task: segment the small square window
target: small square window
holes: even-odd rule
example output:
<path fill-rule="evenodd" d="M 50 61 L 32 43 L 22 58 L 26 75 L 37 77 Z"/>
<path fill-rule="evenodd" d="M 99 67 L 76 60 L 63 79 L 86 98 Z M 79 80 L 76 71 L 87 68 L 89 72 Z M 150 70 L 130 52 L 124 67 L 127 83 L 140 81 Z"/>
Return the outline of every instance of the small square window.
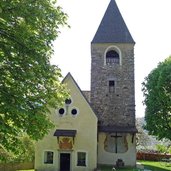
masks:
<path fill-rule="evenodd" d="M 53 154 L 54 156 L 53 152 L 49 151 L 45 151 L 44 154 L 44 163 L 47 164 L 53 164 Z"/>
<path fill-rule="evenodd" d="M 86 153 L 84 152 L 78 152 L 77 155 L 77 166 L 86 166 Z"/>
<path fill-rule="evenodd" d="M 115 92 L 115 81 L 114 80 L 110 80 L 109 83 L 109 93 Z"/>

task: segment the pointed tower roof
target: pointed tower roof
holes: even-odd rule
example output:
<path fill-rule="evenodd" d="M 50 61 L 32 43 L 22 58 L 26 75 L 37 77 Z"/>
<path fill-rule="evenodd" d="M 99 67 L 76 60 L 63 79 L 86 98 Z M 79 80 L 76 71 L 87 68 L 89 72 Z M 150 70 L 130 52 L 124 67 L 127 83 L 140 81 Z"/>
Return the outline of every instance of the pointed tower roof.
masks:
<path fill-rule="evenodd" d="M 124 21 L 116 3 L 115 0 L 111 0 L 109 5 L 100 24 L 98 29 L 92 41 L 92 43 L 135 43 Z"/>

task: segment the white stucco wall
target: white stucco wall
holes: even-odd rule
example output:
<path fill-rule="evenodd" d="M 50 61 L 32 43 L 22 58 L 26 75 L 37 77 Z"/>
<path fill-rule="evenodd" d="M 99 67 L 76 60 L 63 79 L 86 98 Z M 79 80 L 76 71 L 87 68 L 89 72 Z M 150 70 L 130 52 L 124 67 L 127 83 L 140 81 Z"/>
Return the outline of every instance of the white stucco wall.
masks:
<path fill-rule="evenodd" d="M 104 148 L 104 143 L 106 136 L 106 134 L 104 133 L 99 133 L 98 142 L 98 164 L 104 164 L 111 165 L 115 165 L 117 160 L 120 159 L 124 160 L 125 166 L 135 166 L 136 164 L 136 156 L 135 137 L 134 135 L 134 140 L 132 144 L 132 134 L 127 134 L 128 150 L 127 152 L 123 153 L 114 153 L 106 152 Z"/>

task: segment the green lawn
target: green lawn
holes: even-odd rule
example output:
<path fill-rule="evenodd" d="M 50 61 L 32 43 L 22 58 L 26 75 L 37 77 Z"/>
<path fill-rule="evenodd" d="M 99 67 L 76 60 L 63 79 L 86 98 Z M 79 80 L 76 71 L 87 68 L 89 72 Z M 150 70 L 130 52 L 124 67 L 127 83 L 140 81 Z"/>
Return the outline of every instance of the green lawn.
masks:
<path fill-rule="evenodd" d="M 171 162 L 170 164 L 165 162 L 161 162 L 147 161 L 137 161 L 140 163 L 145 166 L 143 167 L 146 169 L 148 169 L 154 171 L 171 171 Z M 125 169 L 116 169 L 116 171 L 142 171 L 144 170 L 128 168 L 123 168 Z M 101 167 L 102 171 L 110 171 L 112 170 L 112 166 L 101 166 L 100 169 Z"/>
<path fill-rule="evenodd" d="M 29 170 L 16 170 L 19 171 L 36 171 L 33 169 Z"/>
<path fill-rule="evenodd" d="M 147 161 L 138 161 L 143 164 L 146 169 L 149 169 L 153 171 L 171 171 L 171 163 L 161 162 Z"/>
<path fill-rule="evenodd" d="M 112 166 L 102 166 L 100 167 L 101 171 L 112 171 Z M 116 169 L 116 171 L 136 171 L 136 169 L 128 168 L 125 168 L 121 169 Z"/>
<path fill-rule="evenodd" d="M 168 163 L 162 162 L 146 161 L 139 161 L 139 164 L 140 162 L 143 166 L 144 164 L 144 168 L 147 169 L 154 171 L 171 171 L 171 162 L 170 164 Z M 144 170 L 128 168 L 123 168 L 125 169 L 116 169 L 116 171 L 142 171 Z M 110 171 L 112 170 L 112 166 L 101 166 L 100 169 L 101 167 L 102 171 Z M 19 170 L 22 171 L 35 171 L 33 170 Z"/>

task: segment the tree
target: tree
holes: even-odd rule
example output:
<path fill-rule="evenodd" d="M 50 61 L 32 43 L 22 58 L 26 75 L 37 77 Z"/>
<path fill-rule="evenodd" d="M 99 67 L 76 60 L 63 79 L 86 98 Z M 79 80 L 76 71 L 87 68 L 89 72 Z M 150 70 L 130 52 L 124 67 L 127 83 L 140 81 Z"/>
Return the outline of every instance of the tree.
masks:
<path fill-rule="evenodd" d="M 50 64 L 50 59 L 53 52 L 53 42 L 58 36 L 60 26 L 67 25 L 67 15 L 63 12 L 61 7 L 56 6 L 56 0 L 1 0 L 0 3 L 0 77 L 0 146 L 2 146 L 8 150 L 15 152 L 19 149 L 21 142 L 20 140 L 23 133 L 27 133 L 31 139 L 37 140 L 43 137 L 53 125 L 50 121 L 48 116 L 50 107 L 57 108 L 64 100 L 67 94 L 64 86 L 60 83 L 61 73 L 59 68 Z"/>
<path fill-rule="evenodd" d="M 146 77 L 144 82 L 143 83 L 143 90 L 142 88 L 145 98 L 144 103 L 146 106 L 145 117 L 146 123 L 145 127 L 149 132 L 149 134 L 157 136 L 160 139 L 166 138 L 170 140 L 171 140 L 171 55 L 170 57 L 165 60 L 165 61 L 158 64 L 157 68 L 151 71 L 151 73 Z"/>

